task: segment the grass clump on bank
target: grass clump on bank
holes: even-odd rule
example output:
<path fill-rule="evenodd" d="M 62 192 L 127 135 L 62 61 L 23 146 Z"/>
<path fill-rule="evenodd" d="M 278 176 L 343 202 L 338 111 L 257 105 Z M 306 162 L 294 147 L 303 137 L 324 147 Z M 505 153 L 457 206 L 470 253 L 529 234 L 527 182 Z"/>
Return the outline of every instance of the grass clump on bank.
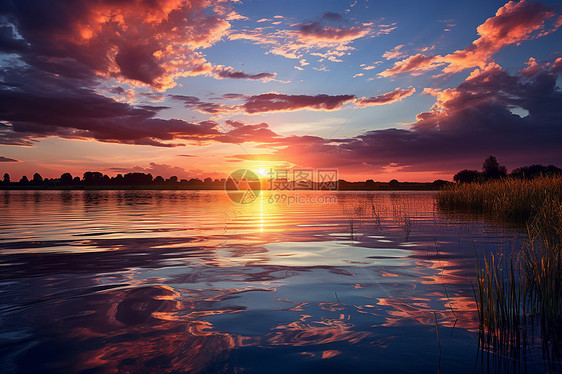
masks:
<path fill-rule="evenodd" d="M 522 224 L 534 230 L 539 230 L 539 234 L 547 239 L 560 239 L 562 220 L 562 177 L 543 177 L 530 180 L 509 178 L 478 183 L 468 183 L 458 184 L 445 188 L 438 194 L 437 202 L 440 209 L 483 214 L 493 219 L 501 221 Z"/>

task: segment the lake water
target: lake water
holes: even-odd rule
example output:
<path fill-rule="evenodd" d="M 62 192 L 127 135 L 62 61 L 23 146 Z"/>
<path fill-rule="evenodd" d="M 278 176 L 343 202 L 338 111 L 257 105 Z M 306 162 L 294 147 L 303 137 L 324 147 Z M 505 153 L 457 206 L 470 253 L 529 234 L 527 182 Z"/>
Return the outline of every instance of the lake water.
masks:
<path fill-rule="evenodd" d="M 459 217 L 437 211 L 433 192 L 292 192 L 287 195 L 265 192 L 251 204 L 236 205 L 221 191 L 0 191 L 0 363 L 2 372 L 174 372 L 279 373 L 446 372 L 464 373 L 497 371 L 496 358 L 478 349 L 478 323 L 473 293 L 476 253 L 504 250 L 518 245 L 520 234 L 474 217 Z M 510 362 L 532 372 L 545 372 L 539 341 L 531 344 L 524 362 Z"/>

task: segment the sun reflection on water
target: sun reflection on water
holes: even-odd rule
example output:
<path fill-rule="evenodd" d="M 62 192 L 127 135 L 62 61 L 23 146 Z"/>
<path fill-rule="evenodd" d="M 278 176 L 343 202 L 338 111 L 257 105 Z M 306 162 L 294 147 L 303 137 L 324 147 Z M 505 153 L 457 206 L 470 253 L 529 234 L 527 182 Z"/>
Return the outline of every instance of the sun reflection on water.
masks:
<path fill-rule="evenodd" d="M 435 318 L 443 334 L 451 336 L 450 341 L 465 348 L 476 342 L 476 317 L 471 285 L 474 263 L 474 244 L 488 248 L 499 241 L 510 247 L 513 234 L 484 222 L 471 222 L 440 215 L 434 208 L 433 195 L 406 193 L 339 193 L 335 204 L 271 204 L 266 190 L 252 204 L 236 205 L 222 192 L 161 191 L 33 192 L 10 192 L 0 207 L 0 250 L 4 271 L 0 277 L 5 284 L 0 306 L 5 317 L 4 332 L 13 338 L 12 345 L 22 359 L 31 362 L 35 352 L 27 343 L 34 340 L 40 346 L 73 346 L 76 353 L 73 357 L 54 356 L 37 359 L 37 365 L 77 371 L 106 367 L 110 371 L 146 371 L 149 366 L 164 371 L 206 372 L 217 366 L 231 368 L 229 362 L 238 362 L 239 367 L 255 365 L 254 371 L 264 371 L 268 364 L 246 359 L 243 350 L 251 348 L 260 353 L 275 352 L 282 356 L 291 348 L 290 360 L 296 371 L 316 360 L 360 360 L 369 368 L 381 354 L 396 358 L 405 348 L 412 354 L 427 355 L 427 347 L 435 344 Z"/>

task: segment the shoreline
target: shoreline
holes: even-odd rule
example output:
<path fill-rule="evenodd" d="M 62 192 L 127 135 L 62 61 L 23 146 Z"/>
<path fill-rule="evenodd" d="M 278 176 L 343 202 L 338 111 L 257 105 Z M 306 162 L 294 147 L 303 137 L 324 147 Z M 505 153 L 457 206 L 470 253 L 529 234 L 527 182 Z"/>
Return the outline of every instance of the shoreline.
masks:
<path fill-rule="evenodd" d="M 144 190 L 167 191 L 224 191 L 224 188 L 186 187 L 156 186 L 68 186 L 70 187 L 60 186 L 49 187 L 41 186 L 0 186 L 0 190 L 7 191 L 67 191 L 109 191 L 113 190 L 117 191 L 126 190 Z M 303 189 L 275 190 L 265 189 L 259 191 L 293 192 L 311 192 L 315 191 L 322 192 L 334 192 L 357 191 L 439 191 L 443 188 L 434 186 L 400 186 L 402 187 L 384 188 L 347 188 L 332 190 L 307 190 Z M 233 188 L 228 190 L 236 191 Z"/>

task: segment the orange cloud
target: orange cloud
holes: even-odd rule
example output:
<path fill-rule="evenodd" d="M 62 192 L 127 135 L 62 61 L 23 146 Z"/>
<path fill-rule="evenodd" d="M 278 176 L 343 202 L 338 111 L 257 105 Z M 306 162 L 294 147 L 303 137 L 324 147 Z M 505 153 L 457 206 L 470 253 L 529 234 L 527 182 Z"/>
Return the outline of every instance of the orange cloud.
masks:
<path fill-rule="evenodd" d="M 405 46 L 403 45 L 398 45 L 391 50 L 386 52 L 383 54 L 383 58 L 387 59 L 387 60 L 399 58 L 404 56 L 407 54 L 403 51 L 400 50 Z"/>
<path fill-rule="evenodd" d="M 421 54 L 416 54 L 405 59 L 397 62 L 391 68 L 379 73 L 380 76 L 387 77 L 395 75 L 402 73 L 410 72 L 414 75 L 419 75 L 428 70 L 432 70 L 441 65 L 438 57 L 434 56 L 428 56 Z"/>
<path fill-rule="evenodd" d="M 456 73 L 468 68 L 478 67 L 483 68 L 497 51 L 505 46 L 519 43 L 526 40 L 546 35 L 558 29 L 561 25 L 560 18 L 551 28 L 545 28 L 545 22 L 557 14 L 538 3 L 533 3 L 523 0 L 519 2 L 510 1 L 500 8 L 494 17 L 489 18 L 481 25 L 477 27 L 477 32 L 481 36 L 465 49 L 456 51 L 447 55 L 428 56 L 420 54 L 415 55 L 401 61 L 396 62 L 393 67 L 384 71 L 378 75 L 386 77 L 402 73 L 420 74 L 427 70 L 431 70 L 444 65 L 442 70 L 444 74 Z"/>
<path fill-rule="evenodd" d="M 522 70 L 521 70 L 520 74 L 524 75 L 525 76 L 530 77 L 540 72 L 541 68 L 539 64 L 537 63 L 535 58 L 531 57 L 526 64 L 528 66 Z"/>

